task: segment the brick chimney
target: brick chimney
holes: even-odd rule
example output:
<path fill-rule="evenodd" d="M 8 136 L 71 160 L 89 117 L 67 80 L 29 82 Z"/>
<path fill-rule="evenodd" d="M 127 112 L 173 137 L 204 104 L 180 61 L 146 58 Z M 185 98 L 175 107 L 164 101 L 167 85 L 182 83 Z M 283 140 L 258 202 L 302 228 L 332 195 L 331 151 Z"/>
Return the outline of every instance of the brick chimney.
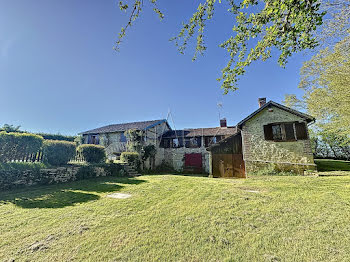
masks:
<path fill-rule="evenodd" d="M 227 127 L 227 122 L 226 118 L 222 118 L 224 119 L 220 119 L 220 127 Z"/>
<path fill-rule="evenodd" d="M 266 104 L 266 98 L 258 98 L 258 100 L 259 108 Z"/>

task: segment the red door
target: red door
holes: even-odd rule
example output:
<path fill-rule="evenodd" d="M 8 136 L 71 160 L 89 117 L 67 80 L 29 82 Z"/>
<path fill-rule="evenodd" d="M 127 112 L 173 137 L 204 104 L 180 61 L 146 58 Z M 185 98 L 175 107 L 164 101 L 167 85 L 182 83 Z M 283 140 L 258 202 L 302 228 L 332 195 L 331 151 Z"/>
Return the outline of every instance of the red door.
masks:
<path fill-rule="evenodd" d="M 202 169 L 202 154 L 200 153 L 194 153 L 190 154 L 185 154 L 185 167 L 189 167 L 198 169 Z"/>

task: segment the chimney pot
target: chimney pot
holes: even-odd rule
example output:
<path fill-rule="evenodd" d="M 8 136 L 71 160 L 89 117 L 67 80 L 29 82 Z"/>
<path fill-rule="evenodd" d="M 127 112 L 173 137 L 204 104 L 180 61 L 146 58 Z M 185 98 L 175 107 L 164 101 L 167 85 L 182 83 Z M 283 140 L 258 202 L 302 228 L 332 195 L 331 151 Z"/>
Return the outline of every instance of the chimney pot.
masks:
<path fill-rule="evenodd" d="M 226 118 L 224 118 L 220 120 L 220 127 L 227 127 L 227 122 Z"/>
<path fill-rule="evenodd" d="M 258 98 L 258 100 L 259 108 L 266 104 L 266 98 Z"/>

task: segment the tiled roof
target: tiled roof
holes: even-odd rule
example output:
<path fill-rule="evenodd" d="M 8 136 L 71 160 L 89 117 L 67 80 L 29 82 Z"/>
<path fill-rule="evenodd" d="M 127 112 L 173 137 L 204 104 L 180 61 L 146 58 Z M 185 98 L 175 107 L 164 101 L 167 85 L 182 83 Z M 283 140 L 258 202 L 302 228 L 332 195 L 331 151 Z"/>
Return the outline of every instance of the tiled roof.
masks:
<path fill-rule="evenodd" d="M 133 122 L 129 123 L 115 124 L 102 127 L 86 131 L 81 133 L 82 135 L 91 134 L 108 133 L 119 132 L 123 132 L 130 129 L 144 130 L 148 128 L 150 128 L 158 124 L 160 124 L 164 122 L 168 122 L 164 119 L 160 120 L 153 120 L 149 121 Z"/>
<path fill-rule="evenodd" d="M 183 137 L 183 136 L 188 137 L 209 136 L 229 136 L 235 134 L 237 131 L 236 127 L 216 127 L 214 128 L 198 128 L 194 129 L 178 130 L 171 130 L 165 133 L 162 137 L 164 138 L 168 138 Z"/>

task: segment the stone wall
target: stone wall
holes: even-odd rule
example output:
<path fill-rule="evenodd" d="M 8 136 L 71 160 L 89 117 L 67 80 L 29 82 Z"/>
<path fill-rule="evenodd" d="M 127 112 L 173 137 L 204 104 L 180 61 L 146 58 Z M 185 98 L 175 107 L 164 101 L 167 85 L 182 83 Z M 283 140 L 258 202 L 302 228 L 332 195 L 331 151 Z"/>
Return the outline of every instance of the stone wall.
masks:
<path fill-rule="evenodd" d="M 116 175 L 125 176 L 126 174 L 125 170 L 120 165 L 114 164 L 111 165 L 107 164 L 102 166 L 70 166 L 47 169 L 21 170 L 0 170 L 0 189 L 3 190 L 26 186 L 40 185 L 44 185 L 62 183 L 73 181 L 81 179 L 88 177 L 96 177 L 112 175 Z M 111 167 L 114 168 L 112 172 L 118 172 L 118 174 L 111 174 Z M 86 172 L 82 175 L 80 171 Z"/>
<path fill-rule="evenodd" d="M 201 153 L 202 155 L 202 162 L 203 170 L 204 172 L 209 174 L 210 172 L 210 154 L 206 149 L 205 147 L 197 148 L 187 148 L 181 147 L 183 148 L 171 148 L 161 149 L 164 153 L 164 158 L 163 156 L 164 161 L 172 167 L 177 171 L 181 172 L 184 168 L 185 160 L 185 154 L 197 153 Z"/>
<path fill-rule="evenodd" d="M 270 166 L 274 164 L 285 170 L 315 169 L 315 166 L 312 152 L 310 140 L 301 140 L 290 142 L 277 142 L 264 140 L 264 130 L 263 126 L 270 123 L 304 121 L 304 119 L 300 117 L 273 106 L 271 111 L 267 108 L 262 111 L 246 122 L 242 127 L 243 155 L 246 167 L 246 173 L 251 173 L 265 166 Z"/>

